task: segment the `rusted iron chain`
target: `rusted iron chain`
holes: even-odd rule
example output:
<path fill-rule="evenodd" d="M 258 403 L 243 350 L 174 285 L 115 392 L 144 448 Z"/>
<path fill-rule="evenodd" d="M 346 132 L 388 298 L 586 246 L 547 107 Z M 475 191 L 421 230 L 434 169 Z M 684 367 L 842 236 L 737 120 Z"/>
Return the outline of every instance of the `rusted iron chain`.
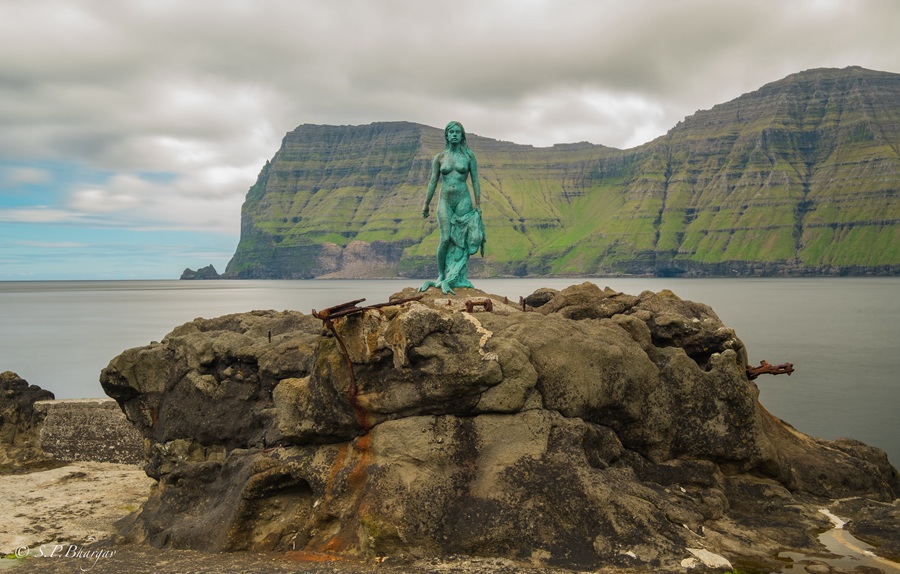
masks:
<path fill-rule="evenodd" d="M 746 368 L 747 375 L 750 380 L 754 380 L 761 374 L 770 374 L 774 375 L 785 374 L 789 375 L 795 371 L 791 363 L 785 363 L 777 365 L 772 365 L 763 359 L 758 367 L 747 365 Z"/>

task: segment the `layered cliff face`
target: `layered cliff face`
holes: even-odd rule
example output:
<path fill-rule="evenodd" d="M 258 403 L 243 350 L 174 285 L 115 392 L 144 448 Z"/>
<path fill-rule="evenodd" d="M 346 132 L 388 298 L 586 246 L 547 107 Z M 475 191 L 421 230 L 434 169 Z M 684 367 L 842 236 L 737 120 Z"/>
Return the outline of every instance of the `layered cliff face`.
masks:
<path fill-rule="evenodd" d="M 699 556 L 774 567 L 779 551 L 819 552 L 815 534 L 829 525 L 819 509 L 840 499 L 868 512 L 867 539 L 893 553 L 889 524 L 900 482 L 883 452 L 854 441 L 821 441 L 800 433 L 760 408 L 757 388 L 746 376 L 746 349 L 708 306 L 681 300 L 671 292 L 628 295 L 586 284 L 551 294 L 538 310 L 523 311 L 492 295 L 469 289 L 449 298 L 432 289 L 419 301 L 399 302 L 416 294 L 411 288 L 391 298 L 398 302 L 333 320 L 327 330 L 319 319 L 296 312 L 262 311 L 194 321 L 177 328 L 161 342 L 123 352 L 102 372 L 101 383 L 148 440 L 147 473 L 159 482 L 143 509 L 122 527 L 127 538 L 160 546 L 214 550 L 291 550 L 372 560 L 388 555 L 393 562 L 464 553 L 585 569 L 610 566 L 680 573 Z M 488 300 L 493 310 L 466 309 L 465 302 Z"/>
<path fill-rule="evenodd" d="M 469 144 L 478 156 L 487 236 L 486 258 L 471 259 L 472 275 L 614 274 L 707 275 L 897 274 L 900 270 L 900 75 L 854 68 L 813 70 L 796 74 L 727 103 L 692 115 L 654 142 L 626 151 L 584 143 L 535 148 L 469 135 Z M 233 278 L 274 278 L 434 276 L 437 226 L 420 215 L 433 155 L 444 147 L 441 129 L 399 122 L 354 126 L 300 126 L 285 137 L 281 148 L 262 170 L 243 207 L 240 244 L 224 275 Z"/>
<path fill-rule="evenodd" d="M 877 273 L 900 264 L 900 203 L 898 199 L 900 180 L 900 75 L 871 72 L 858 68 L 842 70 L 816 70 L 794 75 L 707 111 L 696 113 L 651 146 L 653 158 L 633 189 L 644 195 L 650 217 L 656 208 L 654 254 L 689 270 L 703 266 L 727 272 L 730 263 L 736 269 L 771 269 L 786 273 Z"/>

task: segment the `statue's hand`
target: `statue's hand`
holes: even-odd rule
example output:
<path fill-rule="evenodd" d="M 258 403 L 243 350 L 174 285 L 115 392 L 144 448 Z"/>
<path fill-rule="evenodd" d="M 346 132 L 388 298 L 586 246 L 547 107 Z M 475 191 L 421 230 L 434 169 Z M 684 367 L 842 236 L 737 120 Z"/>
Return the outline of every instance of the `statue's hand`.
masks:
<path fill-rule="evenodd" d="M 427 219 L 429 217 L 430 211 L 429 207 L 426 206 L 422 211 L 422 216 Z"/>

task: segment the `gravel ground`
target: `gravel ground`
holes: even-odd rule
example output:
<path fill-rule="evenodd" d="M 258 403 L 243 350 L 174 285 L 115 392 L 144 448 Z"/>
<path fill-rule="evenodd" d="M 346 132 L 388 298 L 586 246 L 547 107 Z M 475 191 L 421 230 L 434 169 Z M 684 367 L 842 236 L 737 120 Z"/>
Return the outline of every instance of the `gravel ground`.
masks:
<path fill-rule="evenodd" d="M 109 538 L 114 532 L 113 522 L 136 510 L 146 499 L 154 482 L 138 466 L 91 462 L 78 462 L 64 466 L 22 474 L 0 475 L 0 497 L 6 509 L 0 516 L 0 555 L 8 555 L 24 548 L 38 548 L 46 543 L 49 553 L 53 545 L 83 545 L 91 541 Z"/>
<path fill-rule="evenodd" d="M 422 561 L 413 563 L 393 564 L 388 560 L 380 564 L 361 564 L 349 561 L 315 561 L 317 557 L 270 553 L 256 553 L 208 554 L 196 551 L 176 550 L 161 550 L 139 547 L 120 547 L 104 549 L 115 554 L 98 557 L 34 557 L 23 560 L 0 559 L 0 571 L 4 562 L 20 564 L 11 572 L 24 574 L 33 572 L 63 574 L 88 571 L 98 574 L 159 574 L 163 573 L 180 574 L 233 573 L 254 574 L 259 573 L 364 574 L 376 573 L 383 574 L 419 573 L 424 574 L 513 574 L 518 573 L 569 574 L 573 571 L 538 568 L 502 559 L 484 559 L 462 558 Z"/>

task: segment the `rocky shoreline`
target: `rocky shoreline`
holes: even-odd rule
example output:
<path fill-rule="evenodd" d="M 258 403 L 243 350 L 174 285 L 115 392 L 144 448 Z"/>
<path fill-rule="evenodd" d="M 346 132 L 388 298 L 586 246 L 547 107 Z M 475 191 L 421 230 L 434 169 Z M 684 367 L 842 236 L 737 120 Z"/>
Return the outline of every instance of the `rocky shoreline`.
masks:
<path fill-rule="evenodd" d="M 359 309 L 352 303 L 308 315 L 289 311 L 258 311 L 186 323 L 157 343 L 123 352 L 102 372 L 101 383 L 143 438 L 145 469 L 81 463 L 0 477 L 0 492 L 13 501 L 18 515 L 0 531 L 0 553 L 62 541 L 85 551 L 68 561 L 37 556 L 23 560 L 5 559 L 27 571 L 69 572 L 75 560 L 97 559 L 93 571 L 170 572 L 576 572 L 892 572 L 900 558 L 900 479 L 882 451 L 851 440 L 825 441 L 804 435 L 760 407 L 742 341 L 705 305 L 682 300 L 669 291 L 629 295 L 582 284 L 561 291 L 540 290 L 519 305 L 477 290 L 461 290 L 458 296 L 402 291 L 383 304 Z M 856 562 L 841 562 L 831 541 L 846 547 L 872 545 Z M 35 442 L 16 430 L 16 449 Z"/>
<path fill-rule="evenodd" d="M 99 574 L 126 572 L 133 574 L 190 574 L 201 572 L 348 574 L 395 574 L 415 572 L 422 574 L 506 574 L 536 572 L 548 574 L 571 574 L 578 571 L 499 558 L 452 556 L 413 561 L 386 560 L 374 564 L 359 560 L 297 552 L 255 552 L 215 553 L 192 550 L 160 549 L 145 545 L 121 544 L 117 537 L 115 523 L 145 502 L 153 482 L 138 466 L 107 463 L 75 462 L 49 470 L 38 470 L 28 474 L 0 475 L 0 497 L 17 510 L 16 514 L 0 526 L 0 549 L 8 554 L 0 558 L 0 570 L 15 568 L 15 572 L 40 572 L 66 574 L 76 571 L 91 571 Z M 830 567 L 824 554 L 792 557 L 802 572 L 840 574 L 844 572 L 894 572 L 897 563 L 881 563 L 871 559 L 863 569 Z M 860 516 L 882 509 L 892 514 L 896 524 L 897 505 L 874 505 L 863 498 L 839 502 L 835 510 Z M 591 571 L 600 574 L 646 574 L 646 569 L 601 568 Z M 16 550 L 27 546 L 31 555 L 25 559 L 15 559 Z M 896 535 L 893 541 L 883 540 L 885 544 L 896 544 Z M 871 521 L 861 518 L 862 528 Z M 868 508 L 861 515 L 860 506 Z M 785 559 L 786 568 L 792 563 Z"/>

